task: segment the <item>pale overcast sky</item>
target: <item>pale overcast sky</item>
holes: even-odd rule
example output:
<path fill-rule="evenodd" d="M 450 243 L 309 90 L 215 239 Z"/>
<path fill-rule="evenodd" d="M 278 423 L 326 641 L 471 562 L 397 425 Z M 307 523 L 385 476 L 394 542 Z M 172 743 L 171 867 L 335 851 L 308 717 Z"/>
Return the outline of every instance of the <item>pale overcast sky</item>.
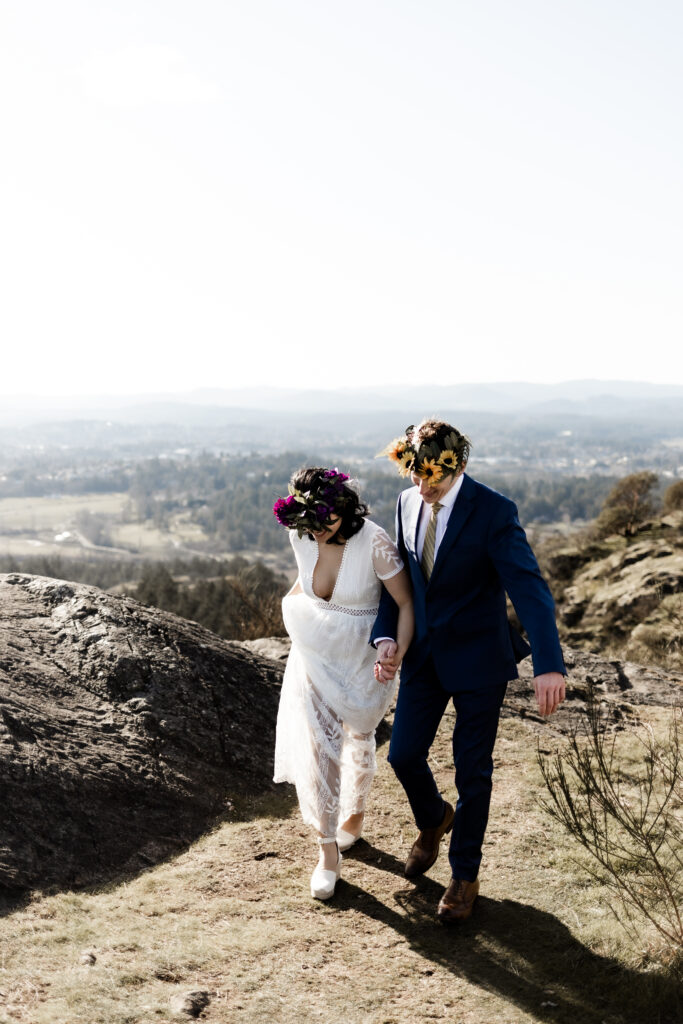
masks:
<path fill-rule="evenodd" d="M 374 383 L 558 380 L 589 377 L 683 383 L 683 130 L 681 126 L 683 10 L 680 0 L 343 0 L 115 0 L 2 0 L 0 7 L 0 217 L 2 394 L 166 391 L 264 384 L 332 387 Z"/>

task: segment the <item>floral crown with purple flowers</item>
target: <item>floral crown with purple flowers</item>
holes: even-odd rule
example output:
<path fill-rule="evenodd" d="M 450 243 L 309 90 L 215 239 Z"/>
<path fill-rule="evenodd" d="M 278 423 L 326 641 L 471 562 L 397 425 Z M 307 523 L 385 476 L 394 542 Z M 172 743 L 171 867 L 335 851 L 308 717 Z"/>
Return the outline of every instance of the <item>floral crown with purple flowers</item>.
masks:
<path fill-rule="evenodd" d="M 280 524 L 291 530 L 296 530 L 300 539 L 306 533 L 318 532 L 329 529 L 332 524 L 332 516 L 340 516 L 347 505 L 355 499 L 345 486 L 350 477 L 336 468 L 324 470 L 320 483 L 316 488 L 303 492 L 289 485 L 289 495 L 285 498 L 278 498 L 273 507 L 273 513 Z"/>

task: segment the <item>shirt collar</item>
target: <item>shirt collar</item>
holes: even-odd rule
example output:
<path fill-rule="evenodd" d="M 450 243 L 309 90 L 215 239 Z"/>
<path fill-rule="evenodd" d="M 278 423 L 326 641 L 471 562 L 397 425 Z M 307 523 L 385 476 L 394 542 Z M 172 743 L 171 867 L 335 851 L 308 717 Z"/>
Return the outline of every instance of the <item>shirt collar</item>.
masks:
<path fill-rule="evenodd" d="M 465 474 L 461 473 L 446 493 L 440 500 L 440 503 L 442 507 L 447 509 L 449 515 L 454 504 L 458 494 L 462 486 Z"/>

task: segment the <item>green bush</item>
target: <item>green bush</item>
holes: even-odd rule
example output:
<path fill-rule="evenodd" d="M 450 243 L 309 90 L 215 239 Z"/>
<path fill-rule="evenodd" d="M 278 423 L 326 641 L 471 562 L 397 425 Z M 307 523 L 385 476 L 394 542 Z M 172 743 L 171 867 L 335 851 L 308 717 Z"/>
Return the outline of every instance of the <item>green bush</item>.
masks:
<path fill-rule="evenodd" d="M 599 535 L 603 537 L 616 534 L 628 537 L 634 535 L 640 525 L 653 515 L 655 510 L 652 493 L 658 482 L 658 476 L 651 472 L 641 472 L 627 475 L 615 485 L 608 495 L 596 524 Z"/>
<path fill-rule="evenodd" d="M 679 480 L 670 486 L 665 492 L 663 500 L 664 510 L 669 511 L 683 510 L 683 480 Z"/>

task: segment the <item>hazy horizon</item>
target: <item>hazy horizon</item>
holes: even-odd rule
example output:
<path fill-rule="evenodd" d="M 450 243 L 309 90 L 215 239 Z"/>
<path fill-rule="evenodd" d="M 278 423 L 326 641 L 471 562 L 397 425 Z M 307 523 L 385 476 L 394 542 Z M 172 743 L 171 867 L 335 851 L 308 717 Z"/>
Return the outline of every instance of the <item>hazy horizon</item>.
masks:
<path fill-rule="evenodd" d="M 47 399 L 59 403 L 74 401 L 129 399 L 133 400 L 178 399 L 186 401 L 194 396 L 204 399 L 225 395 L 284 394 L 289 392 L 338 394 L 368 392 L 383 394 L 425 389 L 425 384 L 406 381 L 391 385 L 373 384 L 326 386 L 324 382 L 314 386 L 302 386 L 295 384 L 270 384 L 262 387 L 251 385 L 217 387 L 209 384 L 188 388 L 149 390 L 84 390 L 67 393 L 51 393 L 32 391 L 10 393 L 0 390 L 0 401 L 9 401 L 19 404 L 23 401 L 31 402 Z M 653 393 L 668 393 L 683 396 L 683 384 L 650 380 L 643 378 L 619 378 L 574 377 L 549 381 L 525 380 L 472 380 L 455 383 L 441 383 L 431 386 L 435 393 L 447 391 L 498 390 L 513 392 L 527 389 L 532 391 L 602 393 L 638 393 L 640 388 Z"/>
<path fill-rule="evenodd" d="M 0 115 L 5 155 L 0 168 L 3 372 L 0 388 L 6 395 L 163 394 L 205 387 L 346 387 L 375 382 L 390 386 L 609 378 L 683 385 L 683 248 L 683 132 L 681 122 L 683 8 L 671 0 L 544 3 L 539 0 L 483 0 L 475 4 L 289 0 L 208 0 L 198 5 L 127 0 L 109 6 L 80 0 L 30 0 L 3 8 L 0 38 Z"/>

